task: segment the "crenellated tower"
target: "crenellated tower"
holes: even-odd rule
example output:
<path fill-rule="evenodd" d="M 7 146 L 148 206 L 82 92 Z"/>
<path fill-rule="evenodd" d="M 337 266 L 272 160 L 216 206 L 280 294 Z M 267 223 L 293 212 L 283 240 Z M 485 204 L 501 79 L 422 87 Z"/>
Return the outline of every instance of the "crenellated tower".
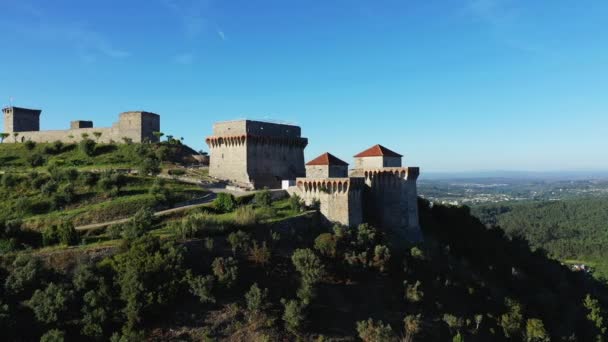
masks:
<path fill-rule="evenodd" d="M 291 180 L 305 175 L 304 158 L 304 149 L 309 141 L 301 136 L 301 129 L 297 126 L 249 120 L 239 120 L 216 123 L 213 128 L 213 135 L 206 139 L 210 152 L 210 163 L 209 172 L 210 176 L 220 179 L 230 181 L 244 187 L 258 189 L 266 187 L 271 188 L 280 188 L 282 180 Z"/>
<path fill-rule="evenodd" d="M 416 182 L 420 172 L 419 167 L 401 167 L 403 156 L 380 145 L 376 145 L 354 156 L 358 167 L 351 171 L 351 176 L 363 177 L 366 185 L 363 208 L 365 220 L 377 226 L 403 235 L 410 241 L 418 241 L 422 240 L 418 217 L 417 186 Z"/>

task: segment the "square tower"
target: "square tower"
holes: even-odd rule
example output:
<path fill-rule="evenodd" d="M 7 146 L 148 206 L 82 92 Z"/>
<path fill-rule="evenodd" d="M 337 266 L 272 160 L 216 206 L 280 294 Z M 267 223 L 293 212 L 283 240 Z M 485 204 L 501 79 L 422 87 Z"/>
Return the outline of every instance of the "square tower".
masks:
<path fill-rule="evenodd" d="M 303 151 L 309 141 L 301 136 L 301 128 L 293 125 L 247 120 L 237 120 L 217 123 L 213 127 L 213 135 L 206 139 L 211 154 L 209 172 L 210 176 L 223 180 L 227 180 L 244 187 L 259 189 L 266 187 L 271 188 L 281 188 L 282 180 L 291 180 L 305 176 L 304 155 Z"/>
<path fill-rule="evenodd" d="M 128 138 L 135 142 L 143 142 L 147 140 L 153 142 L 157 142 L 158 138 L 152 133 L 160 131 L 160 115 L 143 111 L 132 111 L 120 113 L 118 125 L 120 138 Z"/>
<path fill-rule="evenodd" d="M 39 121 L 41 110 L 30 109 L 15 107 L 7 107 L 2 109 L 4 116 L 4 133 L 39 131 L 40 128 Z"/>

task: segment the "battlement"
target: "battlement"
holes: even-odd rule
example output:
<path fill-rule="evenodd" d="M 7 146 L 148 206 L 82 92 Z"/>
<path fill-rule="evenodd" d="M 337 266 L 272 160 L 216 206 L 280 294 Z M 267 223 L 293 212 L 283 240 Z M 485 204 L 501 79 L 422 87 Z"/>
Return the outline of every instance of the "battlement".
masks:
<path fill-rule="evenodd" d="M 308 145 L 308 138 L 294 137 L 270 136 L 264 136 L 249 134 L 242 134 L 240 135 L 210 136 L 206 138 L 206 142 L 211 148 L 220 147 L 223 145 L 230 146 L 243 146 L 247 144 L 274 145 L 279 145 L 292 146 L 304 148 Z"/>
<path fill-rule="evenodd" d="M 296 178 L 296 185 L 300 191 L 307 193 L 309 192 L 314 193 L 322 192 L 329 194 L 345 194 L 354 190 L 361 190 L 365 185 L 365 179 L 358 177 L 346 177 L 342 178 Z"/>
<path fill-rule="evenodd" d="M 295 125 L 275 123 L 263 121 L 247 120 L 235 120 L 231 121 L 218 122 L 213 125 L 213 136 L 229 136 L 250 135 L 257 136 L 280 137 L 292 137 L 296 138 L 301 136 L 301 128 Z"/>
<path fill-rule="evenodd" d="M 405 180 L 416 180 L 420 173 L 419 167 L 386 167 L 384 168 L 376 168 L 356 169 L 351 171 L 351 176 L 356 176 L 363 177 L 367 180 L 373 179 L 378 177 L 389 176 L 395 176 L 400 179 Z"/>

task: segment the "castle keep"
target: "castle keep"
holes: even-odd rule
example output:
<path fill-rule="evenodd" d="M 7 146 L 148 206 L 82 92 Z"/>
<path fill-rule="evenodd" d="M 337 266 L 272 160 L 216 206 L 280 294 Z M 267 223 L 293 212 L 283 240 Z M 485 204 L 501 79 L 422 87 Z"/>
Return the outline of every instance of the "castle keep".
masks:
<path fill-rule="evenodd" d="M 122 142 L 127 139 L 133 142 L 158 141 L 158 138 L 152 133 L 160 131 L 160 116 L 156 114 L 143 111 L 132 111 L 119 114 L 119 120 L 110 127 L 100 128 L 95 128 L 92 121 L 72 121 L 70 124 L 70 129 L 62 130 L 52 130 L 40 131 L 39 121 L 41 110 L 30 109 L 15 107 L 8 107 L 2 109 L 4 117 L 4 132 L 10 134 L 17 133 L 16 141 L 23 142 L 29 140 L 36 142 L 50 142 L 55 141 L 72 142 L 77 141 L 82 139 L 82 135 L 86 133 L 90 138 L 94 138 L 94 132 L 99 132 L 101 135 L 98 140 L 102 143 L 117 142 Z M 5 142 L 14 142 L 16 139 L 6 139 Z"/>
<path fill-rule="evenodd" d="M 216 123 L 213 127 L 213 135 L 206 139 L 211 155 L 209 170 L 209 175 L 216 178 L 229 181 L 243 187 L 252 189 L 271 188 L 280 188 L 282 180 L 294 179 L 305 175 L 304 160 L 304 149 L 309 141 L 301 136 L 301 129 L 297 126 L 249 120 L 239 120 Z"/>

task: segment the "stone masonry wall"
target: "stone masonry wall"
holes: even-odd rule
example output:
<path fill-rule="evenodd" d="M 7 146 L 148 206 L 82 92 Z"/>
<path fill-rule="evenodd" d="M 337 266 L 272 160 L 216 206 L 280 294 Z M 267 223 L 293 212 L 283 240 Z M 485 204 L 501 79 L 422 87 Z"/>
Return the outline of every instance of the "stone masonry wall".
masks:
<path fill-rule="evenodd" d="M 142 142 L 147 139 L 151 141 L 156 141 L 159 139 L 153 135 L 153 132 L 160 131 L 160 117 L 156 114 L 144 112 L 127 112 L 121 114 L 118 122 L 109 127 L 91 128 L 76 128 L 60 130 L 26 131 L 18 132 L 17 142 L 23 142 L 29 140 L 40 143 L 51 142 L 59 140 L 66 143 L 77 142 L 83 139 L 81 135 L 87 133 L 89 138 L 102 143 L 116 142 L 119 143 L 123 142 L 123 138 L 128 138 L 135 142 Z M 11 143 L 15 141 L 13 137 L 6 138 L 4 143 Z M 98 132 L 103 133 L 99 139 L 94 136 L 93 132 Z"/>
<path fill-rule="evenodd" d="M 356 226 L 363 222 L 362 210 L 362 203 L 364 183 L 362 178 L 331 178 L 321 179 L 299 178 L 296 181 L 295 193 L 302 198 L 307 205 L 311 205 L 315 200 L 319 200 L 321 214 L 329 221 L 349 226 Z"/>

